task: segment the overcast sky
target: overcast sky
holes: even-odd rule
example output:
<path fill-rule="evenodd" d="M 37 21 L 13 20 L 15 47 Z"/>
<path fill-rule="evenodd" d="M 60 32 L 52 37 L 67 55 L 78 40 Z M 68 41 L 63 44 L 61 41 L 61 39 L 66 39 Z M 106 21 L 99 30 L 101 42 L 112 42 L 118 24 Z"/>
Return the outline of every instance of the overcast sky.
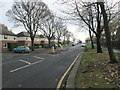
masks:
<path fill-rule="evenodd" d="M 13 23 L 8 21 L 8 18 L 6 17 L 6 13 L 10 8 L 11 10 L 11 7 L 13 3 L 14 0 L 0 0 L 0 23 L 2 24 L 6 24 L 4 25 L 8 26 L 9 30 L 11 30 L 15 33 L 17 34 L 18 33 L 22 31 L 27 31 L 23 28 L 25 27 L 21 27 L 15 28 Z M 79 26 L 72 24 L 67 24 L 68 28 L 69 31 L 73 33 L 76 39 L 79 39 L 83 41 L 84 42 L 87 37 L 89 37 L 88 33 L 86 32 L 82 32 L 78 31 L 80 30 Z M 61 15 L 59 10 L 57 9 L 59 9 L 58 4 L 54 3 L 58 0 L 43 0 L 41 1 L 45 2 L 52 11 L 54 13 L 59 16 L 60 15 Z M 62 9 L 64 10 L 64 6 L 63 8 L 59 8 Z"/>

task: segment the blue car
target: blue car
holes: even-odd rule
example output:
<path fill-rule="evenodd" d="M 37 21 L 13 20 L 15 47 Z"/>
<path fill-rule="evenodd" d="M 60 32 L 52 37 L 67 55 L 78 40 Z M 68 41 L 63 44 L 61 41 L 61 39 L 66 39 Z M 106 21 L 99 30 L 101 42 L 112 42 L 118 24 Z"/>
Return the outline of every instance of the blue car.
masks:
<path fill-rule="evenodd" d="M 18 47 L 13 49 L 13 52 L 18 52 L 25 53 L 29 53 L 31 51 L 29 47 L 25 46 L 18 46 Z"/>

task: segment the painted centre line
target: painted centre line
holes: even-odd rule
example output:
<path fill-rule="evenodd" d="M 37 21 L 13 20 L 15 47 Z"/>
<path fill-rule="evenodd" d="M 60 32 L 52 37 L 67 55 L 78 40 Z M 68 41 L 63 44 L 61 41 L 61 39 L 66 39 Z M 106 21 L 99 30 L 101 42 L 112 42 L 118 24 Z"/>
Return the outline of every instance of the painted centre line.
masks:
<path fill-rule="evenodd" d="M 41 59 L 45 59 L 37 56 L 33 56 L 36 58 Z"/>
<path fill-rule="evenodd" d="M 19 59 L 21 60 L 18 61 L 24 62 L 30 65 L 31 63 L 27 61 Z"/>

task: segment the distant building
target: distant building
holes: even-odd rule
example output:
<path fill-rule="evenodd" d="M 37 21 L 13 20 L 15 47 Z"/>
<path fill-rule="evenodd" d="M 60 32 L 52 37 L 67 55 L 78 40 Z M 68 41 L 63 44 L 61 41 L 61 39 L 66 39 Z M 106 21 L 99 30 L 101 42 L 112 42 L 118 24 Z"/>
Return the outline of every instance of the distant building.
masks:
<path fill-rule="evenodd" d="M 57 43 L 57 40 L 55 36 L 53 34 L 51 38 L 51 43 Z"/>
<path fill-rule="evenodd" d="M 40 39 L 41 37 L 40 42 L 41 44 L 45 44 L 49 42 L 48 41 L 47 38 L 43 35 L 39 35 Z"/>
<path fill-rule="evenodd" d="M 86 45 L 87 44 L 91 44 L 91 41 L 89 37 L 85 40 Z M 96 42 L 96 37 L 92 36 L 94 37 L 92 38 L 94 45 Z"/>
<path fill-rule="evenodd" d="M 20 45 L 29 46 L 31 46 L 31 41 L 29 33 L 25 32 L 21 32 L 17 34 L 17 35 L 12 32 L 13 31 L 8 30 L 7 26 L 6 26 L 2 24 L 0 24 L 0 51 L 1 51 L 5 52 L 9 50 L 9 44 L 12 43 L 20 43 Z M 48 43 L 48 42 L 45 36 L 41 35 L 36 35 L 34 42 L 34 44 L 39 44 L 44 43 L 42 44 L 47 43 Z"/>
<path fill-rule="evenodd" d="M 31 41 L 30 34 L 26 32 L 21 32 L 17 34 L 19 44 L 20 43 L 21 43 L 26 46 L 31 46 Z M 34 42 L 34 44 L 48 43 L 48 42 L 44 36 L 42 35 L 36 35 Z"/>

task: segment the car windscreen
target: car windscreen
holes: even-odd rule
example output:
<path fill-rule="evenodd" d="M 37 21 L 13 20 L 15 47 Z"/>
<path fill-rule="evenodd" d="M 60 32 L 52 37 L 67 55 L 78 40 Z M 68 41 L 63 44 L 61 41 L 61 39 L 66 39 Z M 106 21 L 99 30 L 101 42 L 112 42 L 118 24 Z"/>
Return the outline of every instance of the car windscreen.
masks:
<path fill-rule="evenodd" d="M 23 46 L 19 46 L 21 47 L 17 47 L 17 49 L 21 49 L 26 47 Z"/>
<path fill-rule="evenodd" d="M 29 49 L 29 47 L 24 47 L 27 49 Z"/>

